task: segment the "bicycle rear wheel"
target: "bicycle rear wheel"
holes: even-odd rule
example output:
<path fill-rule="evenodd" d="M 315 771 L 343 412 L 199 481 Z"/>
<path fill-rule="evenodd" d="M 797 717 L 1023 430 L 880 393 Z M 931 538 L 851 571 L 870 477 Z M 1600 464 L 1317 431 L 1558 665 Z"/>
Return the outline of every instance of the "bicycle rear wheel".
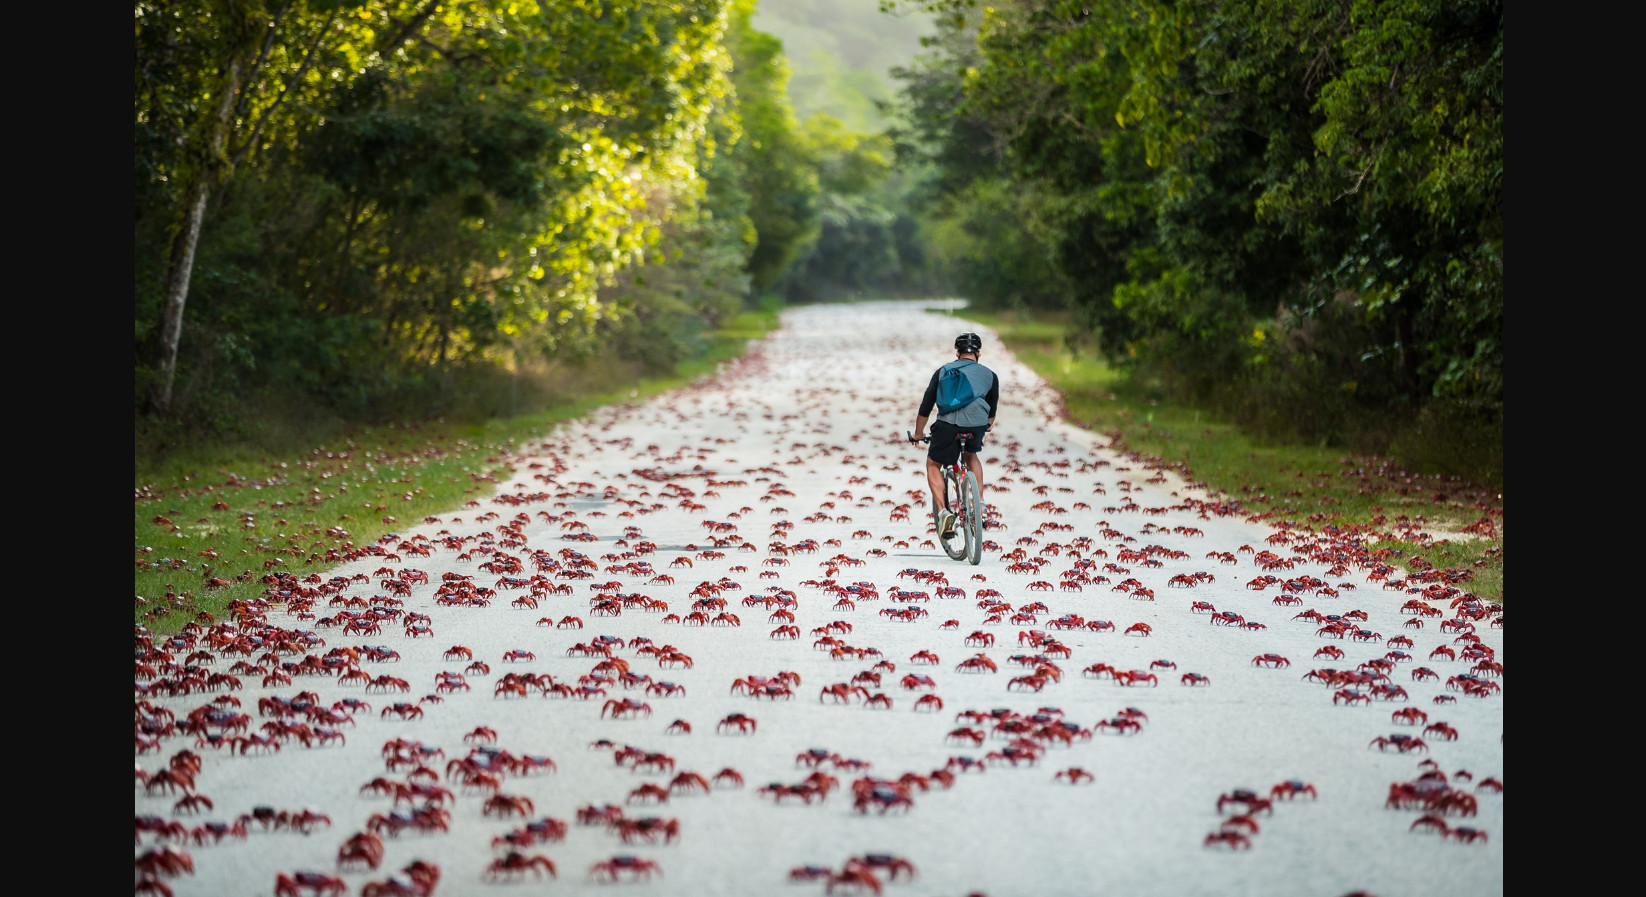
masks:
<path fill-rule="evenodd" d="M 945 539 L 939 525 L 937 530 L 938 540 L 947 555 L 954 560 L 967 559 L 969 552 L 969 531 L 965 525 L 965 495 L 961 484 L 956 483 L 952 475 L 946 471 L 944 477 L 945 486 L 954 495 L 960 514 L 955 523 L 953 534 Z M 939 515 L 934 508 L 934 527 L 939 524 Z"/>
<path fill-rule="evenodd" d="M 980 564 L 983 538 L 983 523 L 985 511 L 976 477 L 969 472 L 964 476 L 962 510 L 961 517 L 957 524 L 957 529 L 964 528 L 967 535 L 967 559 L 972 566 Z"/>

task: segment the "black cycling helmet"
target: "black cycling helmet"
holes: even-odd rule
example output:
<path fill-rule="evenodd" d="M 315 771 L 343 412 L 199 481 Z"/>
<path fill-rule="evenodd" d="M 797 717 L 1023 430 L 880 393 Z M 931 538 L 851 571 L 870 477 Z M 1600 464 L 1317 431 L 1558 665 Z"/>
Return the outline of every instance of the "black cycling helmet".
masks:
<path fill-rule="evenodd" d="M 957 336 L 954 343 L 957 351 L 970 354 L 976 354 L 980 352 L 982 341 L 978 333 L 968 332 Z"/>

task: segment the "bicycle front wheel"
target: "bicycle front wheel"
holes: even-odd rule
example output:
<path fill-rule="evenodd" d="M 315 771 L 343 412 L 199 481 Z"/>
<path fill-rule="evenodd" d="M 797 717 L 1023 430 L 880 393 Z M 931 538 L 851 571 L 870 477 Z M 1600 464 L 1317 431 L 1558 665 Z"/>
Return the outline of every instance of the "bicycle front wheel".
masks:
<path fill-rule="evenodd" d="M 967 535 L 967 559 L 971 565 L 979 565 L 981 558 L 983 535 L 983 521 L 986 513 L 976 477 L 968 472 L 964 478 L 963 491 L 963 508 L 961 520 L 957 522 L 957 529 L 964 527 Z"/>

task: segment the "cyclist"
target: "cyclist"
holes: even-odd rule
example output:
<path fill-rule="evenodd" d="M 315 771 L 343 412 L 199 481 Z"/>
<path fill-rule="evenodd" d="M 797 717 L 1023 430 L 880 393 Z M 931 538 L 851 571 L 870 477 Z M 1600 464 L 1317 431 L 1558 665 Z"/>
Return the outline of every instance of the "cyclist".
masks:
<path fill-rule="evenodd" d="M 961 368 L 971 382 L 975 398 L 971 404 L 954 412 L 942 413 L 932 422 L 931 437 L 926 464 L 926 476 L 940 524 L 939 533 L 945 538 L 952 536 L 956 513 L 938 504 L 944 493 L 942 469 L 955 461 L 960 452 L 956 437 L 958 432 L 972 432 L 972 450 L 964 454 L 965 463 L 977 481 L 980 495 L 983 487 L 983 467 L 978 452 L 983 446 L 983 434 L 992 426 L 999 404 L 999 378 L 993 371 L 978 362 L 982 341 L 978 334 L 966 331 L 955 338 L 956 360 L 946 363 L 934 372 L 926 388 L 917 413 L 913 434 L 916 439 L 925 432 L 926 424 L 936 404 L 939 378 L 945 368 Z"/>

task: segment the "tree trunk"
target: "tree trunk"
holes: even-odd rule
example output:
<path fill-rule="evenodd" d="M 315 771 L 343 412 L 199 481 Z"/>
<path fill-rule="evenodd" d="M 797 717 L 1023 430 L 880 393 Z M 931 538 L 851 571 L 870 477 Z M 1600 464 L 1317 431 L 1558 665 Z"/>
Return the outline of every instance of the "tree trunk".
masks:
<path fill-rule="evenodd" d="M 161 315 L 160 344 L 160 378 L 153 393 L 153 403 L 160 412 L 167 412 L 171 406 L 176 364 L 184 309 L 188 292 L 194 258 L 209 193 L 209 184 L 202 178 L 196 186 L 196 196 L 189 206 L 185 222 L 174 240 L 164 303 Z"/>
<path fill-rule="evenodd" d="M 195 194 L 186 208 L 185 219 L 174 240 L 161 319 L 159 377 L 152 394 L 153 405 L 163 414 L 171 409 L 181 329 L 196 250 L 210 191 L 222 173 L 223 153 L 230 127 L 230 117 L 240 86 L 242 63 L 237 57 L 228 63 L 214 118 L 206 130 L 194 184 Z"/>

